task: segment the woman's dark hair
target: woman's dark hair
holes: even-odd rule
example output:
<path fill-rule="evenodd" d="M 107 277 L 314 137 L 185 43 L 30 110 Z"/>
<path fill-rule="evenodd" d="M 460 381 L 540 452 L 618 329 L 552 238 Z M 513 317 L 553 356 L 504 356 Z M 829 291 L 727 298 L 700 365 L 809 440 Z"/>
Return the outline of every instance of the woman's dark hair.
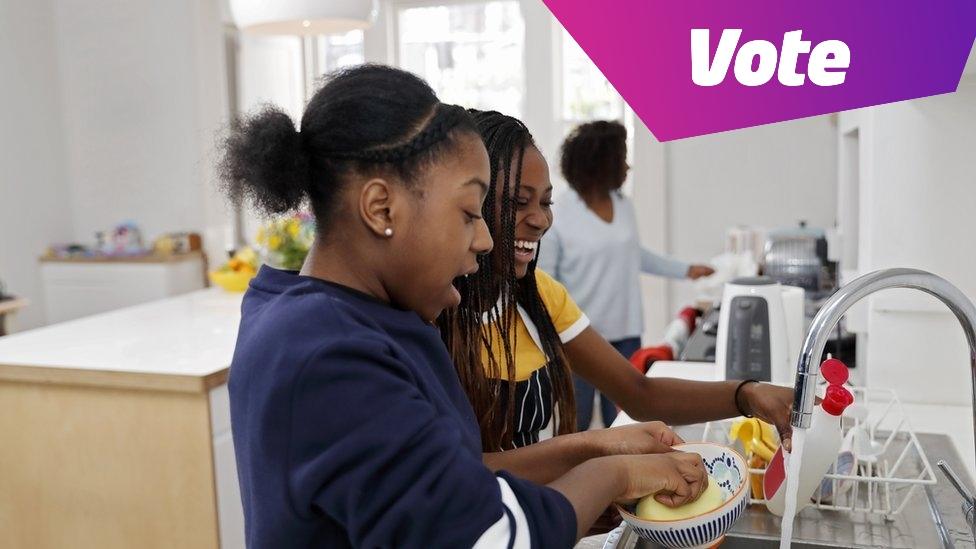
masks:
<path fill-rule="evenodd" d="M 428 84 L 413 74 L 387 66 L 366 64 L 332 73 L 306 106 L 298 131 L 289 116 L 275 106 L 267 105 L 256 114 L 235 120 L 225 144 L 219 172 L 227 194 L 235 201 L 249 199 L 264 212 L 271 214 L 283 213 L 300 207 L 307 199 L 315 215 L 319 234 L 325 234 L 335 215 L 336 199 L 350 174 L 384 173 L 396 176 L 405 184 L 412 184 L 423 166 L 451 147 L 459 131 L 468 130 L 477 133 L 471 117 L 460 107 L 441 104 Z"/>
<path fill-rule="evenodd" d="M 484 451 L 495 451 L 512 447 L 515 422 L 515 384 L 516 372 L 514 354 L 517 306 L 521 306 L 538 329 L 544 355 L 548 358 L 553 392 L 555 433 L 564 434 L 575 431 L 575 406 L 572 377 L 557 331 L 538 291 L 535 276 L 536 261 L 531 262 L 525 277 L 517 280 L 515 268 L 515 240 L 516 200 L 521 182 L 522 163 L 526 149 L 535 146 L 534 139 L 521 121 L 494 111 L 471 111 L 489 154 L 491 170 L 490 186 L 483 208 L 483 215 L 495 243 L 492 253 L 478 258 L 479 271 L 457 282 L 463 300 L 458 308 L 446 311 L 439 320 L 442 337 L 456 365 L 460 379 L 478 418 Z M 502 345 L 501 349 L 493 348 L 490 323 L 484 322 L 486 316 L 491 319 Z M 482 364 L 481 348 L 487 349 L 488 364 Z M 508 382 L 501 380 L 502 369 L 507 373 Z"/>
<path fill-rule="evenodd" d="M 627 173 L 626 161 L 627 151 L 626 139 L 627 135 L 626 128 L 617 121 L 596 121 L 577 126 L 562 143 L 560 167 L 563 175 L 569 184 L 578 194 L 585 195 L 596 190 L 617 190 L 625 180 Z"/>

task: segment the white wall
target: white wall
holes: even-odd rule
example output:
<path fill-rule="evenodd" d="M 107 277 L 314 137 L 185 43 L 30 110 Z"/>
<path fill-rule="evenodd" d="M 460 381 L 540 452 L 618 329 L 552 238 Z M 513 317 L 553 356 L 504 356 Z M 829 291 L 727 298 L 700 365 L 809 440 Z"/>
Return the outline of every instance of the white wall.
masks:
<path fill-rule="evenodd" d="M 282 36 L 266 36 L 241 34 L 239 53 L 241 61 L 239 69 L 238 92 L 239 106 L 242 112 L 252 112 L 267 103 L 275 104 L 287 112 L 297 125 L 300 121 L 304 105 L 304 93 L 301 75 L 303 70 L 301 41 L 298 37 Z"/>
<path fill-rule="evenodd" d="M 140 224 L 147 242 L 164 232 L 183 230 L 202 232 L 208 255 L 220 261 L 231 225 L 231 212 L 215 188 L 216 133 L 226 125 L 228 110 L 223 26 L 218 0 L 50 2 L 0 2 L 0 70 L 5 75 L 0 93 L 3 124 L 0 128 L 0 231 L 4 242 L 0 250 L 0 275 L 13 291 L 35 302 L 21 317 L 20 329 L 44 324 L 42 296 L 36 260 L 49 243 L 71 241 L 93 243 L 95 231 L 107 229 L 122 221 L 132 220 Z"/>
<path fill-rule="evenodd" d="M 211 268 L 226 260 L 226 251 L 234 247 L 234 208 L 229 204 L 219 186 L 216 166 L 219 156 L 219 140 L 228 126 L 230 118 L 230 89 L 228 77 L 227 37 L 228 27 L 225 10 L 221 6 L 227 0 L 183 0 L 188 3 L 191 26 L 191 39 L 194 55 L 193 69 L 195 106 L 193 113 L 195 130 L 186 137 L 194 143 L 195 150 L 184 161 L 192 163 L 196 177 L 186 183 L 201 196 L 203 216 L 194 229 L 202 233 Z"/>
<path fill-rule="evenodd" d="M 649 249 L 661 252 L 668 251 L 669 216 L 668 191 L 668 155 L 670 145 L 658 142 L 642 122 L 635 119 L 634 147 L 631 173 L 633 181 L 632 197 L 638 216 L 638 227 L 641 244 Z M 641 281 L 645 323 L 643 341 L 646 346 L 659 343 L 672 316 L 669 307 L 669 280 L 660 277 L 642 276 Z"/>
<path fill-rule="evenodd" d="M 10 292 L 29 299 L 32 304 L 17 316 L 15 328 L 30 328 L 42 324 L 44 305 L 36 259 L 50 242 L 70 240 L 72 223 L 69 206 L 69 190 L 64 180 L 65 173 L 63 131 L 61 116 L 54 9 L 50 0 L 16 0 L 0 2 L 0 73 L 3 84 L 0 88 L 0 166 L 0 279 L 6 283 Z"/>
<path fill-rule="evenodd" d="M 238 107 L 241 113 L 254 113 L 265 104 L 274 104 L 287 112 L 297 126 L 299 124 L 304 107 L 304 96 L 302 46 L 301 39 L 293 36 L 267 36 L 240 34 L 239 38 L 237 91 Z M 252 244 L 259 227 L 266 222 L 264 214 L 245 203 L 243 219 L 243 239 Z"/>
<path fill-rule="evenodd" d="M 67 154 L 67 182 L 72 194 L 73 238 L 85 242 L 93 241 L 93 233 L 130 219 L 139 224 L 147 240 L 168 231 L 189 230 L 203 232 L 210 255 L 220 257 L 229 215 L 213 191 L 213 169 L 215 134 L 226 122 L 227 94 L 223 56 L 223 33 L 217 1 L 178 0 L 173 2 L 96 0 L 87 2 L 58 2 L 55 10 L 63 121 Z"/>
<path fill-rule="evenodd" d="M 562 27 L 541 0 L 522 0 L 522 13 L 525 20 L 525 66 L 526 82 L 523 102 L 524 122 L 531 131 L 539 147 L 549 163 L 552 178 L 562 183 L 562 179 L 559 171 L 559 147 L 563 138 L 561 124 L 557 117 L 558 104 L 556 98 L 560 92 L 555 63 L 558 52 L 556 48 Z"/>
<path fill-rule="evenodd" d="M 726 228 L 741 224 L 771 228 L 793 226 L 801 219 L 807 220 L 810 226 L 832 228 L 836 219 L 837 140 L 834 116 L 820 116 L 671 142 L 667 146 L 667 217 L 668 252 L 681 260 L 703 262 L 723 251 Z M 691 303 L 695 297 L 692 284 L 684 281 L 670 282 L 669 310 L 673 312 Z"/>
<path fill-rule="evenodd" d="M 970 299 L 976 300 L 976 245 L 972 242 L 976 229 L 976 156 L 972 153 L 976 139 L 976 74 L 968 73 L 956 93 L 881 106 L 841 115 L 841 131 L 859 130 L 863 201 L 860 209 L 859 272 L 891 267 L 914 267 L 932 271 L 957 285 Z M 881 293 L 870 300 L 866 315 L 867 371 L 868 384 L 895 388 L 906 402 L 970 404 L 970 378 L 965 341 L 954 317 L 937 301 L 917 292 L 903 290 Z"/>

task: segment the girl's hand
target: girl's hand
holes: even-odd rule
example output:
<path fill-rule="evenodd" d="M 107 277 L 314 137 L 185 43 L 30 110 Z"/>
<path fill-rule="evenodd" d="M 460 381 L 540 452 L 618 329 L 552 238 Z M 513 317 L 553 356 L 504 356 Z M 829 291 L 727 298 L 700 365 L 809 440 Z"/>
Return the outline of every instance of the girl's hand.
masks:
<path fill-rule="evenodd" d="M 655 494 L 655 499 L 664 505 L 676 507 L 696 500 L 707 487 L 707 475 L 700 454 L 675 451 L 663 454 L 635 456 L 619 456 L 604 459 L 620 460 L 624 476 L 622 484 L 623 489 L 618 498 L 619 501 L 633 500 L 651 494 Z"/>
<path fill-rule="evenodd" d="M 774 425 L 778 431 L 783 445 L 787 451 L 791 450 L 792 427 L 790 423 L 790 417 L 794 396 L 794 389 L 763 383 L 749 383 L 740 390 L 739 398 L 742 409 L 770 424 Z"/>
<path fill-rule="evenodd" d="M 653 421 L 599 430 L 585 432 L 586 436 L 591 437 L 591 443 L 596 445 L 596 452 L 600 455 L 618 455 L 651 454 L 671 452 L 674 445 L 685 442 L 665 424 L 659 421 Z"/>

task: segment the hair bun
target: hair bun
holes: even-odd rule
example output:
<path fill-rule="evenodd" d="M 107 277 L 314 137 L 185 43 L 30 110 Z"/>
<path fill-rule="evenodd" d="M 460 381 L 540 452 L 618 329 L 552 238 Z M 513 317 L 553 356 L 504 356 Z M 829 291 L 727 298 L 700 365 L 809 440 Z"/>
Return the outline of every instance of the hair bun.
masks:
<path fill-rule="evenodd" d="M 308 159 L 301 136 L 290 117 L 276 106 L 266 106 L 257 114 L 239 119 L 234 124 L 225 145 L 224 155 L 220 167 L 220 174 L 230 196 L 236 200 L 249 200 L 260 209 L 271 214 L 283 213 L 298 208 L 307 196 L 309 187 Z"/>

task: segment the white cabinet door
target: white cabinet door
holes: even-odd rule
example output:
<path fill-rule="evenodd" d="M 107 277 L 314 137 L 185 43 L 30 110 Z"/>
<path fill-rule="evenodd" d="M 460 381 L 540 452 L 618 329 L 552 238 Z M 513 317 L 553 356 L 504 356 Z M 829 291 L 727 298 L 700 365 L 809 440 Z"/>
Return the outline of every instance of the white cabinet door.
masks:
<path fill-rule="evenodd" d="M 139 304 L 204 288 L 203 265 L 201 257 L 182 261 L 159 263 L 96 263 L 42 262 L 41 270 L 45 293 L 45 304 L 48 324 L 56 323 Z"/>
<path fill-rule="evenodd" d="M 211 390 L 210 396 L 215 480 L 217 495 L 218 515 L 221 545 L 222 549 L 244 549 L 245 543 L 243 511 L 238 480 L 233 442 L 230 426 L 229 396 L 226 383 Z"/>

